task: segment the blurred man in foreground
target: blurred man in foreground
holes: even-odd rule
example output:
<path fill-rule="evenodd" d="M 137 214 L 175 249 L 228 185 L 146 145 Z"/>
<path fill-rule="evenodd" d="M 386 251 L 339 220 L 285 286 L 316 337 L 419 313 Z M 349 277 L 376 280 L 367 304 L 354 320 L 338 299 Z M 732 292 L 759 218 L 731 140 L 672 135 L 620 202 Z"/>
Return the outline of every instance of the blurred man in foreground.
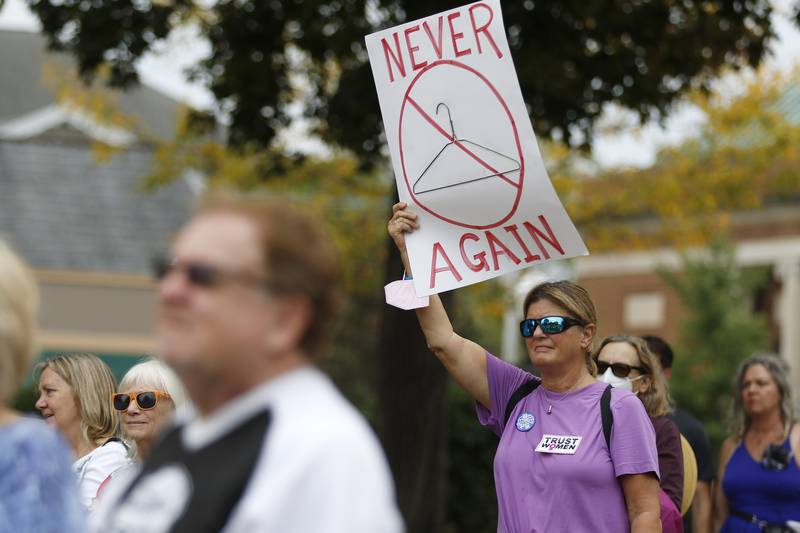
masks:
<path fill-rule="evenodd" d="M 160 265 L 158 332 L 161 358 L 181 376 L 198 414 L 167 433 L 131 482 L 113 491 L 96 522 L 98 530 L 113 532 L 205 531 L 307 533 L 394 533 L 403 531 L 387 464 L 376 438 L 364 419 L 313 364 L 334 317 L 338 272 L 336 255 L 329 238 L 316 221 L 281 200 L 212 199 L 178 235 L 169 258 Z"/>

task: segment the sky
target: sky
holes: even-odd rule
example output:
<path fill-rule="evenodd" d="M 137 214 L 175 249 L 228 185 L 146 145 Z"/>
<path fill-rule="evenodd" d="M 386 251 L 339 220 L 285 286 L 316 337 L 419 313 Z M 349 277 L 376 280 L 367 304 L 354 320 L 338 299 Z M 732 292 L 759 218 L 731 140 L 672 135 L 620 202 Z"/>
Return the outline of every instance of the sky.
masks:
<path fill-rule="evenodd" d="M 610 120 L 624 120 L 627 124 L 627 130 L 617 135 L 602 135 L 597 137 L 593 145 L 593 156 L 603 167 L 616 166 L 647 166 L 653 164 L 658 146 L 678 143 L 682 139 L 694 132 L 704 122 L 704 115 L 694 107 L 684 103 L 678 105 L 663 127 L 653 123 L 640 127 L 632 114 L 616 109 L 607 114 Z M 775 10 L 773 17 L 773 25 L 778 38 L 773 44 L 770 56 L 765 63 L 766 67 L 786 72 L 796 66 L 800 60 L 800 29 L 789 19 L 792 9 L 790 0 L 778 0 L 773 3 Z M 734 80 L 721 80 L 720 85 L 737 86 Z"/>
<path fill-rule="evenodd" d="M 647 166 L 653 162 L 659 146 L 676 143 L 697 129 L 704 119 L 703 114 L 688 104 L 679 104 L 663 125 L 653 123 L 640 126 L 632 113 L 609 105 L 601 123 L 624 124 L 619 133 L 598 135 L 594 142 L 593 157 L 602 167 L 625 166 Z M 141 60 L 139 66 L 140 75 L 144 83 L 173 97 L 197 107 L 210 108 L 213 102 L 211 94 L 200 86 L 187 83 L 183 75 L 183 69 L 208 54 L 208 47 L 192 28 L 183 28 L 173 32 L 167 41 L 154 53 L 150 53 Z M 788 19 L 792 9 L 792 0 L 774 0 L 775 12 L 773 23 L 778 36 L 766 65 L 784 71 L 789 70 L 800 61 L 800 30 Z M 0 10 L 0 28 L 37 31 L 39 27 L 37 20 L 29 10 L 23 0 L 6 0 L 4 7 Z M 298 150 L 315 151 L 322 149 L 320 143 L 308 139 L 303 131 L 303 124 L 298 122 L 284 137 Z"/>

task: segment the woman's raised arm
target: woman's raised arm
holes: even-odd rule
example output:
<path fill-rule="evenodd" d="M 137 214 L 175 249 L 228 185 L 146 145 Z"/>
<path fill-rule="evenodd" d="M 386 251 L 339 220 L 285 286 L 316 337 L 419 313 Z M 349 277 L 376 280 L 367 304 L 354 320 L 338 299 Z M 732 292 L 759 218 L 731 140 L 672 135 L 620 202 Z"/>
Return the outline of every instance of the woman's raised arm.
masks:
<path fill-rule="evenodd" d="M 438 295 L 432 295 L 430 299 L 430 306 L 416 310 L 417 316 L 428 346 L 442 363 L 453 378 L 470 396 L 491 410 L 486 365 L 486 351 L 480 345 L 456 334 Z M 388 224 L 388 230 L 399 250 L 407 274 L 412 275 L 405 240 L 405 235 L 419 228 L 418 216 L 408 209 L 406 203 L 400 202 L 393 206 L 393 214 Z"/>

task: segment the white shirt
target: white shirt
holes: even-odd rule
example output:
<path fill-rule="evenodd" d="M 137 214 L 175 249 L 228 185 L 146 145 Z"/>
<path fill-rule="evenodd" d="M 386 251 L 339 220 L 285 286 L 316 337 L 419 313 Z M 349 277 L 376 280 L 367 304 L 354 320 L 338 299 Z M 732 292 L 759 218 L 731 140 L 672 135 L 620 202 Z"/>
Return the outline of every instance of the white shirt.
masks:
<path fill-rule="evenodd" d="M 100 485 L 107 477 L 120 468 L 130 463 L 126 447 L 120 441 L 112 441 L 96 448 L 73 463 L 73 468 L 78 480 L 80 501 L 87 509 L 91 508 Z"/>
<path fill-rule="evenodd" d="M 257 461 L 244 493 L 228 517 L 223 533 L 277 532 L 282 533 L 402 533 L 402 520 L 396 505 L 392 477 L 377 439 L 364 418 L 341 394 L 324 374 L 312 367 L 304 367 L 290 372 L 263 384 L 230 402 L 205 418 L 194 417 L 182 428 L 181 439 L 187 450 L 198 450 L 217 440 L 266 407 L 270 409 L 272 418 Z M 114 494 L 105 494 L 93 519 L 93 531 L 109 531 L 109 520 L 125 514 L 126 523 L 112 522 L 111 531 L 136 531 L 140 533 L 162 533 L 172 524 L 154 526 L 153 514 L 139 508 L 136 513 L 115 513 L 113 508 L 124 488 L 115 487 Z M 148 517 L 134 524 L 127 520 L 137 516 Z M 174 510 L 173 502 L 163 502 L 163 507 Z"/>

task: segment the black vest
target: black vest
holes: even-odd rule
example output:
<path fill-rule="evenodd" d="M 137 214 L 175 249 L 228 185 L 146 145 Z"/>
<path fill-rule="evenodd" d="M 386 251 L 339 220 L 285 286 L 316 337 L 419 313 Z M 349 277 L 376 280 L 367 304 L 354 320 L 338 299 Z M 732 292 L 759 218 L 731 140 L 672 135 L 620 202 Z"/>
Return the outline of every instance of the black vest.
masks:
<path fill-rule="evenodd" d="M 264 410 L 251 417 L 217 440 L 195 451 L 187 450 L 181 442 L 182 426 L 169 431 L 151 453 L 140 472 L 126 490 L 109 515 L 109 531 L 123 533 L 191 533 L 218 532 L 225 526 L 231 512 L 241 498 L 259 457 L 271 418 L 269 410 Z"/>

